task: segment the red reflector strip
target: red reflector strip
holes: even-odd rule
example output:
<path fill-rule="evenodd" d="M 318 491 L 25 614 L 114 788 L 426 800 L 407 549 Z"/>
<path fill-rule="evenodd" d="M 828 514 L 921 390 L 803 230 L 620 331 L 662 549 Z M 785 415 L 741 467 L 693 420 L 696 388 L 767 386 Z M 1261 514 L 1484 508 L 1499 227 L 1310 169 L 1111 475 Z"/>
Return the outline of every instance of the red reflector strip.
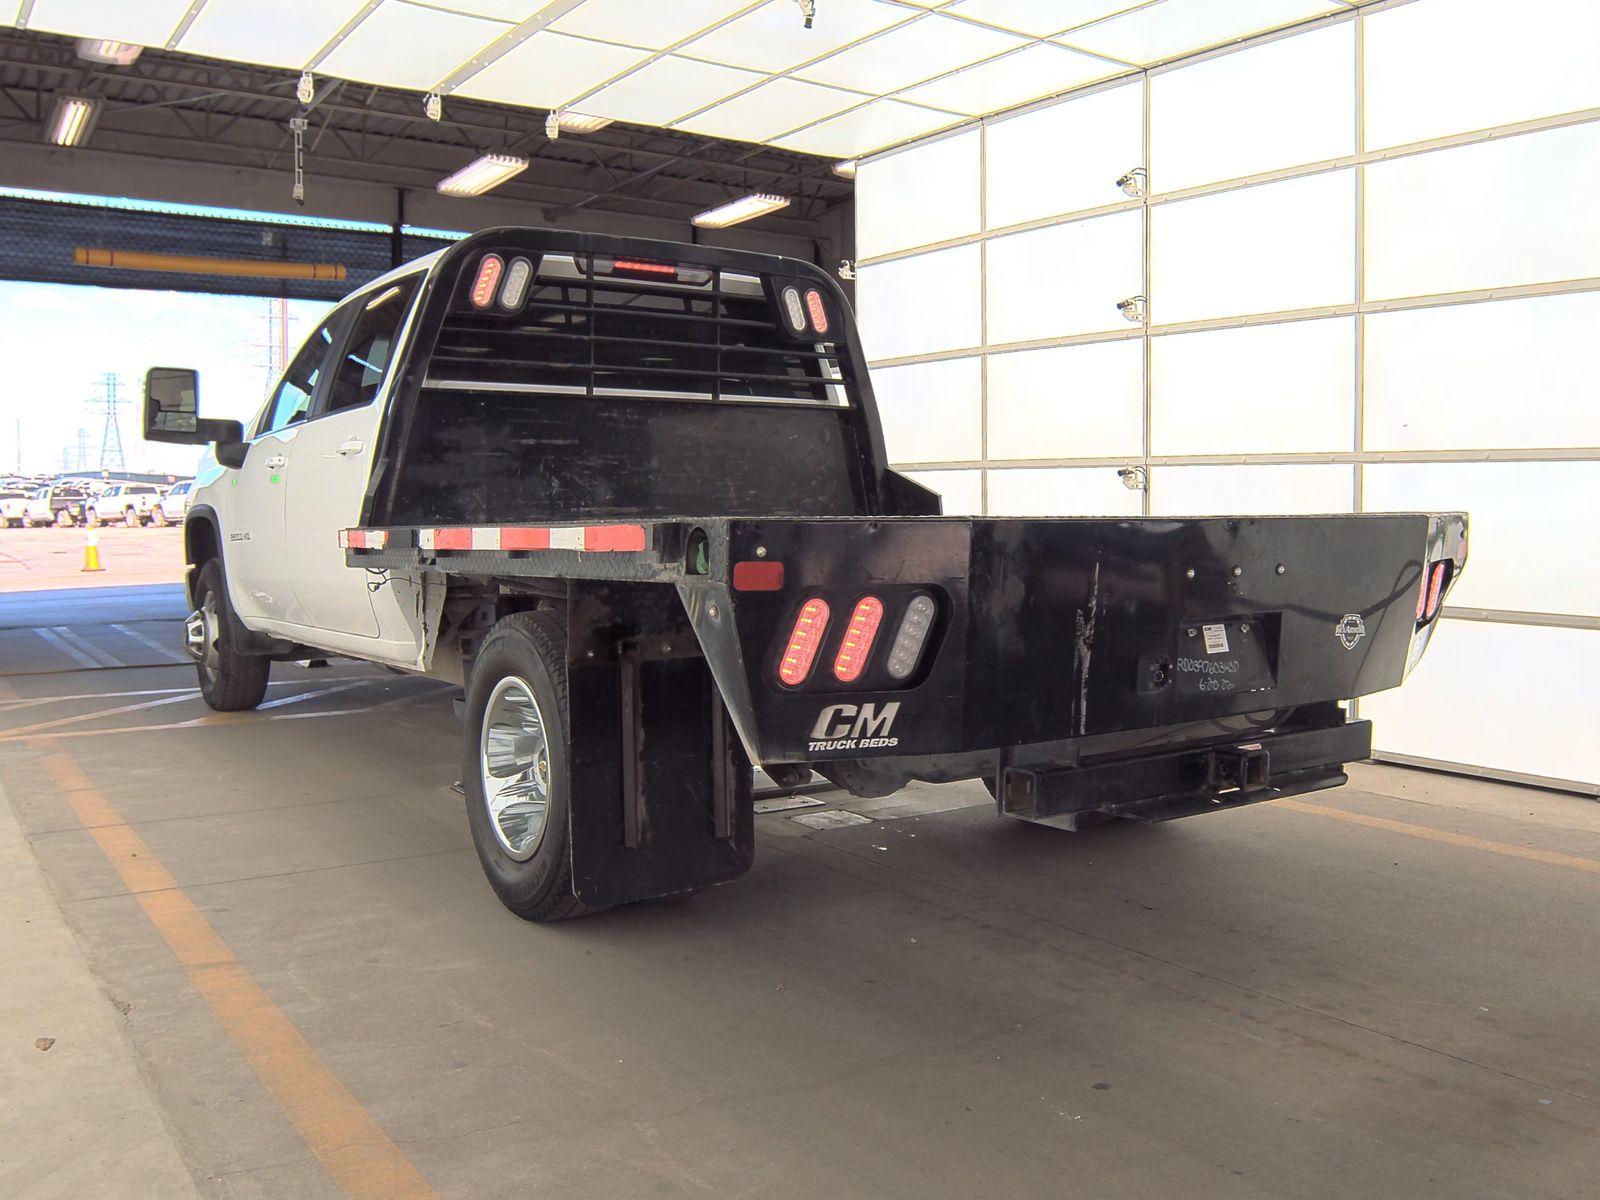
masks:
<path fill-rule="evenodd" d="M 777 591 L 783 588 L 785 574 L 783 564 L 778 562 L 756 561 L 744 561 L 734 564 L 732 576 L 732 585 L 735 590 L 744 591 Z"/>
<path fill-rule="evenodd" d="M 357 549 L 385 549 L 388 536 L 387 530 L 369 530 L 353 529 L 340 532 L 340 544 L 342 548 Z"/>
<path fill-rule="evenodd" d="M 471 295 L 472 302 L 476 308 L 487 308 L 493 300 L 496 288 L 504 268 L 504 262 L 498 255 L 488 254 L 482 259 Z"/>
<path fill-rule="evenodd" d="M 1445 572 L 1445 562 L 1435 563 L 1428 591 L 1428 595 L 1426 611 L 1426 618 L 1430 620 L 1438 614 Z"/>
<path fill-rule="evenodd" d="M 503 527 L 499 531 L 499 544 L 501 550 L 541 550 L 550 548 L 550 529 L 543 528 Z"/>
<path fill-rule="evenodd" d="M 449 528 L 431 530 L 432 542 L 431 548 L 435 550 L 472 550 L 474 542 L 473 530 L 469 528 Z"/>
<path fill-rule="evenodd" d="M 882 601 L 869 595 L 858 602 L 852 614 L 834 664 L 834 675 L 842 682 L 854 682 L 860 677 L 867 663 L 884 611 Z"/>
<path fill-rule="evenodd" d="M 803 606 L 797 619 L 779 667 L 779 678 L 788 686 L 798 686 L 809 677 L 818 650 L 829 621 L 830 610 L 826 602 L 820 598 L 813 598 Z"/>
<path fill-rule="evenodd" d="M 819 334 L 827 334 L 829 327 L 829 323 L 826 308 L 819 291 L 815 289 L 808 289 L 805 296 L 806 305 L 813 330 Z"/>
<path fill-rule="evenodd" d="M 642 526 L 620 525 L 587 527 L 583 531 L 582 549 L 586 551 L 642 551 L 645 547 L 645 532 Z"/>

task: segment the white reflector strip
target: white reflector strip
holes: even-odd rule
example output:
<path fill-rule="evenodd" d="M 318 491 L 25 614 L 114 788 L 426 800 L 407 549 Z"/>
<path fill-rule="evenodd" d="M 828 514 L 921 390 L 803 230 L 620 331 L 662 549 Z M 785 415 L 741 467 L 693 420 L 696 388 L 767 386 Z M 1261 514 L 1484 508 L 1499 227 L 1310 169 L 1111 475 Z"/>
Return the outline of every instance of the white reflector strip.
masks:
<path fill-rule="evenodd" d="M 550 549 L 584 550 L 584 530 L 581 526 L 574 528 L 552 528 L 550 532 Z"/>
<path fill-rule="evenodd" d="M 452 551 L 527 551 L 548 549 L 587 552 L 638 552 L 647 549 L 650 539 L 646 526 L 620 524 L 595 526 L 547 527 L 519 526 L 420 528 L 416 531 L 417 549 L 429 552 Z M 382 549 L 387 546 L 387 530 L 340 530 L 338 536 L 341 548 Z"/>
<path fill-rule="evenodd" d="M 476 527 L 471 530 L 471 549 L 475 551 L 480 550 L 501 550 L 501 533 L 499 527 Z"/>

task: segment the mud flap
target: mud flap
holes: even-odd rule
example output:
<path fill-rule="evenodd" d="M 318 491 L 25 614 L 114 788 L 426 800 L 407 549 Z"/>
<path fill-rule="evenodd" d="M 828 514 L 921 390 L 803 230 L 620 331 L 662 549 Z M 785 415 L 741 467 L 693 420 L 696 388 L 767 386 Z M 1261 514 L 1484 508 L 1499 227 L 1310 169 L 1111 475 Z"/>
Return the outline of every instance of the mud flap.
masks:
<path fill-rule="evenodd" d="M 646 585 L 596 584 L 575 589 L 569 612 L 569 671 L 572 880 L 577 897 L 588 905 L 607 906 L 686 893 L 743 876 L 753 862 L 752 770 L 673 590 Z"/>

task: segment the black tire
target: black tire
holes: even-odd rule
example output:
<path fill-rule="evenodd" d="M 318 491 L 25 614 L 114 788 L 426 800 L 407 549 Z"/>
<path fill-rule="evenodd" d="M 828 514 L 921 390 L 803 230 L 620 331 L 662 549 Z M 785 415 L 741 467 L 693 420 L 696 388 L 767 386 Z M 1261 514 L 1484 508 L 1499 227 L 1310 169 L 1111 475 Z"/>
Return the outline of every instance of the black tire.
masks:
<path fill-rule="evenodd" d="M 462 778 L 472 839 L 486 877 L 500 901 L 517 916 L 533 922 L 551 922 L 596 912 L 578 900 L 572 886 L 570 840 L 569 714 L 563 631 L 559 622 L 546 612 L 512 614 L 498 622 L 485 638 L 475 660 L 469 682 L 463 732 Z M 544 727 L 548 777 L 544 829 L 531 856 L 523 860 L 513 856 L 501 842 L 489 809 L 479 762 L 488 704 L 502 680 L 514 677 L 527 683 Z"/>
<path fill-rule="evenodd" d="M 151 520 L 152 524 L 157 527 L 166 527 L 169 523 L 163 509 L 158 505 L 152 507 Z"/>
<path fill-rule="evenodd" d="M 256 708 L 265 697 L 272 662 L 265 657 L 242 654 L 237 649 L 233 632 L 233 614 L 229 603 L 220 560 L 213 558 L 204 564 L 197 579 L 194 598 L 197 610 L 205 611 L 208 598 L 212 599 L 215 615 L 216 668 L 212 669 L 203 664 L 196 664 L 202 696 L 208 706 L 217 711 L 244 711 Z"/>
<path fill-rule="evenodd" d="M 97 509 L 90 508 L 86 508 L 84 522 L 87 527 L 98 528 L 103 526 L 104 522 Z"/>
<path fill-rule="evenodd" d="M 59 527 L 71 527 L 75 524 L 70 510 L 64 508 L 57 511 L 53 522 Z"/>
<path fill-rule="evenodd" d="M 136 509 L 130 507 L 124 511 L 124 523 L 127 528 L 139 528 L 143 523 L 139 517 Z"/>

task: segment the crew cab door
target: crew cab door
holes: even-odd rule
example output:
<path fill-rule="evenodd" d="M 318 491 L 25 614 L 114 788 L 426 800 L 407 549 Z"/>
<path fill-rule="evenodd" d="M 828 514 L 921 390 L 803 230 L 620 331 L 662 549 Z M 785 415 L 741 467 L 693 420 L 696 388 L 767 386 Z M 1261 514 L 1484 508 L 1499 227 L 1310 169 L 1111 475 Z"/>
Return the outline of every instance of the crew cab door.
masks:
<path fill-rule="evenodd" d="M 312 335 L 290 365 L 254 427 L 243 465 L 231 472 L 222 501 L 222 551 L 230 599 L 237 614 L 253 629 L 280 628 L 289 617 L 293 593 L 288 578 L 285 539 L 285 497 L 290 453 L 325 382 L 326 370 L 345 313 L 341 308 Z"/>
<path fill-rule="evenodd" d="M 307 629 L 362 638 L 379 638 L 381 625 L 375 606 L 385 601 L 367 573 L 347 567 L 338 532 L 358 525 L 376 451 L 377 435 L 401 341 L 422 275 L 418 273 L 353 299 L 344 342 L 311 418 L 298 432 L 290 453 L 285 528 L 287 574 L 294 596 L 289 622 Z M 416 656 L 412 649 L 400 656 L 407 662 Z M 370 649 L 374 657 L 389 657 L 380 650 Z"/>

